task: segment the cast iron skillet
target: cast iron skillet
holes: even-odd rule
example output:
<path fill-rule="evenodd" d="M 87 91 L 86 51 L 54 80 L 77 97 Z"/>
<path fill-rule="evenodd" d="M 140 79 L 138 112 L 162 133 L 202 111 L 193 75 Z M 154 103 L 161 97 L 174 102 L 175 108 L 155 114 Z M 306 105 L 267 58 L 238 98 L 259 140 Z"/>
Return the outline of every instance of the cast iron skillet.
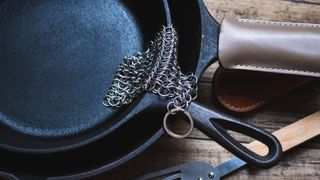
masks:
<path fill-rule="evenodd" d="M 40 179 L 80 179 L 93 176 L 114 168 L 126 162 L 140 153 L 156 141 L 165 132 L 161 127 L 162 124 L 161 117 L 155 118 L 155 122 L 151 123 L 149 118 L 143 114 L 135 117 L 106 137 L 96 141 L 88 145 L 73 150 L 49 154 L 24 154 L 0 150 L 0 178 L 11 179 L 31 180 Z M 147 125 L 146 131 L 136 131 L 136 129 L 143 125 Z M 146 115 L 152 115 L 153 111 L 149 111 Z M 133 132 L 136 136 L 131 136 Z"/>
<path fill-rule="evenodd" d="M 97 140 L 107 135 L 129 121 L 133 116 L 148 111 L 145 109 L 156 109 L 160 112 L 166 108 L 167 101 L 149 93 L 142 95 L 136 101 L 125 107 L 116 109 L 104 107 L 101 102 L 117 68 L 124 56 L 131 55 L 135 52 L 144 50 L 148 41 L 154 36 L 161 26 L 167 23 L 166 18 L 170 20 L 169 7 L 164 8 L 162 0 L 107 0 L 94 0 L 46 1 L 0 0 L 0 133 L 0 148 L 21 153 L 51 153 L 73 149 Z M 197 103 L 192 103 L 188 109 L 192 115 L 198 128 L 234 154 L 250 163 L 260 166 L 268 166 L 274 164 L 278 159 L 281 153 L 281 145 L 274 136 L 254 126 L 236 120 L 219 112 L 207 109 Z M 194 72 L 198 77 L 209 64 L 216 59 L 219 25 L 209 15 L 201 1 L 188 1 L 189 9 L 183 9 L 184 5 L 181 0 L 174 0 L 172 4 L 173 13 L 176 18 L 175 22 L 180 36 L 179 57 L 179 62 L 184 72 Z M 269 154 L 265 156 L 260 156 L 247 149 L 229 135 L 226 129 L 236 131 L 252 137 L 266 144 L 269 148 Z M 189 14 L 189 19 L 182 15 Z M 195 23 L 190 25 L 190 20 Z"/>

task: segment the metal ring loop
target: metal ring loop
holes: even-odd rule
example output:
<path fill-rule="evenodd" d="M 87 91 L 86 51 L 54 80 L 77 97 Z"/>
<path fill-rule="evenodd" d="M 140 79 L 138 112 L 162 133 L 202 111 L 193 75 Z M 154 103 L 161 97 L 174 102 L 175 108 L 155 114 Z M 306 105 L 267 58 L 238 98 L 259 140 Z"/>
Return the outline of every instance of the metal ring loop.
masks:
<path fill-rule="evenodd" d="M 193 119 L 190 114 L 186 111 L 180 108 L 175 108 L 177 109 L 173 109 L 171 112 L 167 112 L 165 116 L 164 117 L 163 122 L 163 126 L 168 135 L 169 135 L 174 138 L 181 139 L 185 138 L 190 135 L 194 127 L 194 123 Z M 168 127 L 167 122 L 170 115 L 172 115 L 172 113 L 176 113 L 179 112 L 183 112 L 188 119 L 190 124 L 190 127 L 186 134 L 177 134 L 175 133 Z"/>

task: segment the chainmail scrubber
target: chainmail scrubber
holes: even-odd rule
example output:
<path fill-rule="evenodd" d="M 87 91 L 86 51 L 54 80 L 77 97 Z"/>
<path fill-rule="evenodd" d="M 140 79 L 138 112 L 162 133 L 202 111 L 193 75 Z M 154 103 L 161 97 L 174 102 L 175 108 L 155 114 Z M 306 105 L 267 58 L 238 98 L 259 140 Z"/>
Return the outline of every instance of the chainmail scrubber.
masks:
<path fill-rule="evenodd" d="M 155 39 L 149 43 L 148 50 L 142 53 L 138 52 L 133 57 L 125 57 L 123 63 L 121 63 L 115 75 L 111 85 L 103 101 L 104 106 L 120 107 L 128 104 L 134 100 L 138 95 L 146 91 L 150 91 L 162 97 L 172 98 L 172 101 L 167 106 L 168 112 L 164 119 L 166 120 L 170 114 L 174 114 L 177 112 L 184 112 L 188 117 L 192 126 L 194 125 L 191 116 L 185 110 L 193 99 L 194 100 L 197 96 L 197 79 L 195 75 L 191 74 L 183 74 L 178 64 L 177 57 L 178 36 L 175 30 L 172 26 L 166 27 L 163 26 L 161 30 L 157 35 Z M 190 131 L 185 135 L 177 137 L 180 138 L 187 136 L 191 131 Z M 167 132 L 175 137 L 175 134 L 168 132 L 166 127 Z"/>

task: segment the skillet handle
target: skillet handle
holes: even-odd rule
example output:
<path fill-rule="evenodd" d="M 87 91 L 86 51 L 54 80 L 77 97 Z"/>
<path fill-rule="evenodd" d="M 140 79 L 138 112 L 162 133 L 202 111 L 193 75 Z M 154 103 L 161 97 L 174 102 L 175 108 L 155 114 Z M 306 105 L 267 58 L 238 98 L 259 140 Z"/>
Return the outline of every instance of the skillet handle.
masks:
<path fill-rule="evenodd" d="M 215 110 L 210 110 L 203 106 L 196 103 L 197 102 L 192 102 L 189 107 L 188 110 L 194 118 L 194 123 L 197 128 L 209 137 L 216 141 L 219 144 L 238 157 L 252 165 L 263 168 L 269 167 L 277 163 L 282 153 L 282 149 L 281 145 L 279 141 L 276 137 L 262 129 L 259 128 L 246 122 L 240 121 Z M 264 156 L 259 155 L 249 149 L 233 138 L 226 130 L 231 130 L 248 136 L 253 138 L 261 142 L 267 146 L 269 150 L 268 154 Z"/>

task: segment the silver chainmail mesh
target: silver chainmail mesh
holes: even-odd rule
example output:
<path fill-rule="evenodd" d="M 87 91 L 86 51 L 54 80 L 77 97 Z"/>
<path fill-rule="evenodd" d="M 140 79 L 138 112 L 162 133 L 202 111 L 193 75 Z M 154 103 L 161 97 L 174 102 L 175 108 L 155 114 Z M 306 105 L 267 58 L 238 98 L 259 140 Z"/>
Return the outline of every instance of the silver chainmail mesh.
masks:
<path fill-rule="evenodd" d="M 137 53 L 131 57 L 126 57 L 117 70 L 111 85 L 103 101 L 104 106 L 119 107 L 129 104 L 131 102 L 140 94 L 145 91 L 151 91 L 160 96 L 174 99 L 167 106 L 168 111 L 175 109 L 186 109 L 191 101 L 197 97 L 197 78 L 192 74 L 183 74 L 177 62 L 177 55 L 178 37 L 174 27 L 164 27 L 164 25 L 153 41 L 151 41 L 148 50 L 142 53 Z"/>

